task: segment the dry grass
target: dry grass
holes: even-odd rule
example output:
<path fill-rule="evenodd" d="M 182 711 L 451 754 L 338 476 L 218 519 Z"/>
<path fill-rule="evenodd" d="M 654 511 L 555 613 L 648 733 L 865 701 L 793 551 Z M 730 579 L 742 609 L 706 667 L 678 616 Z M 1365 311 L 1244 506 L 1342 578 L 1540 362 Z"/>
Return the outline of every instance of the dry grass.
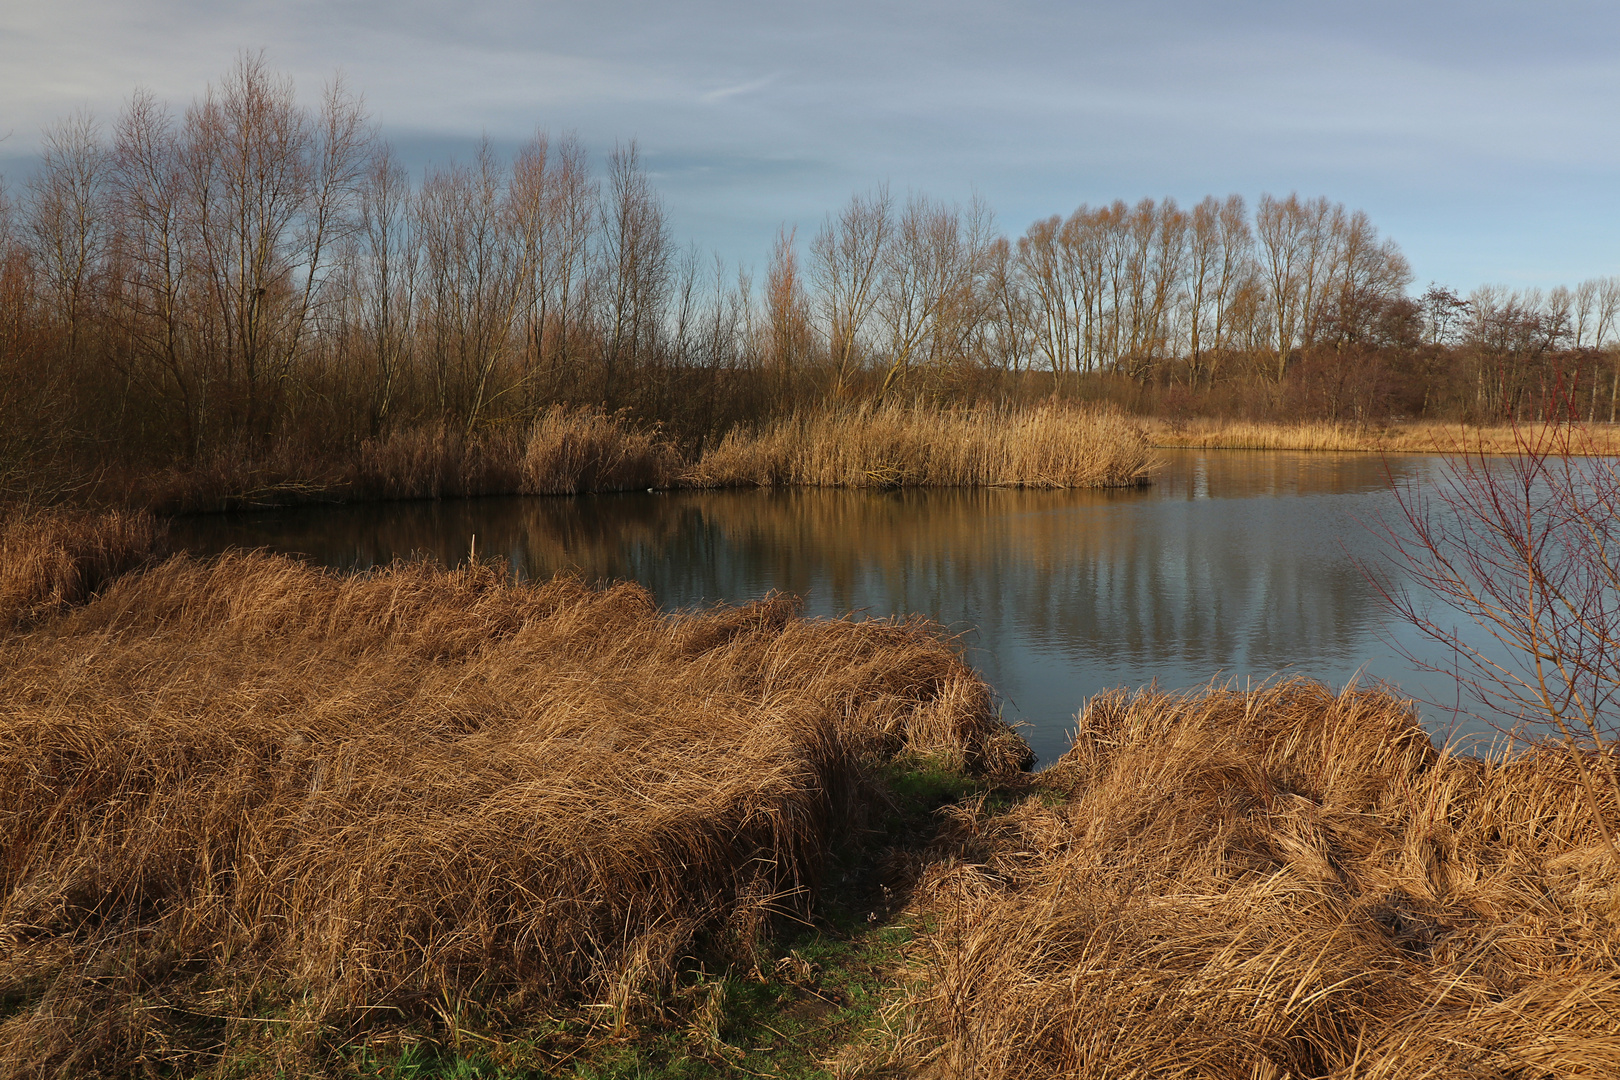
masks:
<path fill-rule="evenodd" d="M 1065 409 L 949 411 L 891 404 L 885 407 L 798 414 L 755 431 L 734 431 L 683 476 L 686 483 L 700 487 L 791 486 L 841 487 L 1008 486 L 1051 488 L 1123 487 L 1147 483 L 1157 463 L 1140 426 L 1118 414 Z"/>
<path fill-rule="evenodd" d="M 183 468 L 146 476 L 114 478 L 103 484 L 103 497 L 169 514 L 330 501 L 406 499 L 525 494 L 570 494 L 669 487 L 680 466 L 678 453 L 657 431 L 640 428 L 623 416 L 596 411 L 554 408 L 541 415 L 524 434 L 484 433 L 472 436 L 440 428 L 409 429 L 363 444 L 350 460 L 338 460 L 289 443 L 258 455 L 227 454 Z"/>
<path fill-rule="evenodd" d="M 149 514 L 116 512 L 100 515 L 54 511 L 42 512 L 19 511 L 7 516 L 0 515 L 0 630 L 23 626 L 84 602 L 109 581 L 162 555 L 167 530 Z"/>
<path fill-rule="evenodd" d="M 1215 449 L 1313 450 L 1326 451 L 1371 451 L 1391 453 L 1456 453 L 1464 450 L 1495 454 L 1519 453 L 1519 437 L 1512 426 L 1480 427 L 1456 423 L 1420 422 L 1383 425 L 1363 425 L 1317 421 L 1287 423 L 1208 419 L 1177 421 L 1150 419 L 1143 421 L 1150 441 L 1156 446 Z M 1582 426 L 1583 436 L 1589 439 L 1592 452 L 1611 454 L 1620 452 L 1620 429 L 1606 425 Z"/>
<path fill-rule="evenodd" d="M 1403 703 L 1379 693 L 1343 692 L 1295 680 L 1248 693 L 1103 695 L 1084 711 L 1074 749 L 1041 778 L 1049 794 L 999 818 L 965 811 L 956 816 L 953 855 L 922 875 L 939 927 L 928 939 L 933 977 L 915 993 L 922 1026 L 911 1050 L 915 1070 L 949 1077 L 1454 1078 L 1620 1076 L 1620 988 L 1617 869 L 1582 796 L 1572 759 L 1554 749 L 1491 762 L 1436 751 Z"/>
<path fill-rule="evenodd" d="M 789 600 L 666 616 L 634 585 L 596 591 L 564 578 L 539 586 L 512 585 L 498 568 L 398 565 L 367 577 L 342 577 L 256 553 L 203 562 L 179 557 L 114 581 L 88 604 L 0 637 L 0 1075 L 66 1076 L 208 1071 L 229 1051 L 230 1068 L 268 1075 L 316 1068 L 332 1050 L 429 1024 L 447 1047 L 543 1016 L 591 1016 L 608 1029 L 629 1025 L 688 955 L 746 955 L 775 914 L 806 910 L 831 843 L 877 794 L 864 780 L 866 762 L 910 752 L 1004 774 L 1022 764 L 1026 748 L 995 716 L 985 687 L 933 627 L 917 622 L 805 620 Z M 64 528 L 34 534 L 79 551 Z"/>
<path fill-rule="evenodd" d="M 658 430 L 638 426 L 622 415 L 556 408 L 545 413 L 523 434 L 486 433 L 470 437 L 454 431 L 414 428 L 363 445 L 352 459 L 339 461 L 290 444 L 256 456 L 229 455 L 152 475 L 106 477 L 99 488 L 101 501 L 139 506 L 167 514 L 317 502 L 530 494 L 568 494 L 678 487 L 833 486 L 841 487 L 988 486 L 1086 488 L 1147 484 L 1157 464 L 1141 426 L 1116 414 L 1057 408 L 965 412 L 893 405 L 881 408 L 799 414 L 756 431 L 734 431 L 695 462 L 686 462 Z"/>

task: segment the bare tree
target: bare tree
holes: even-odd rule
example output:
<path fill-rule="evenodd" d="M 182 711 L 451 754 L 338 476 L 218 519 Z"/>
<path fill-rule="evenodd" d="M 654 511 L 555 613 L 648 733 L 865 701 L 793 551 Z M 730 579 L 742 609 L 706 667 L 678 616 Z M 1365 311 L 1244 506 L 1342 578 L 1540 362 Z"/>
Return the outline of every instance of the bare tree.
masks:
<path fill-rule="evenodd" d="M 504 389 L 496 385 L 497 371 L 509 356 L 514 323 L 527 276 L 522 247 L 514 239 L 505 172 L 487 141 L 481 147 L 474 167 L 455 165 L 430 173 L 418 194 L 416 216 L 423 252 L 421 304 L 428 337 L 424 344 L 430 360 L 442 421 L 455 421 L 469 434 L 484 418 L 486 407 Z"/>
<path fill-rule="evenodd" d="M 69 355 L 76 355 L 83 324 L 94 298 L 94 280 L 103 267 L 108 241 L 109 224 L 105 215 L 104 192 L 108 177 L 108 162 L 96 122 L 88 112 L 79 112 L 46 131 L 37 174 L 28 182 L 28 239 L 35 263 L 41 270 L 55 316 L 67 329 Z"/>
<path fill-rule="evenodd" d="M 1019 270 L 1012 246 L 1005 237 L 998 237 L 989 251 L 987 286 L 989 294 L 993 362 L 1000 370 L 1015 373 L 1028 369 L 1033 359 L 1034 337 L 1032 330 L 1036 322 L 1032 294 Z"/>
<path fill-rule="evenodd" d="M 188 222 L 195 236 L 191 246 L 210 304 L 211 351 L 240 395 L 240 429 L 250 437 L 262 437 L 322 292 L 337 239 L 352 223 L 350 214 L 369 149 L 362 108 L 336 81 L 325 94 L 321 110 L 314 116 L 297 105 L 290 80 L 271 74 L 260 55 L 244 54 L 226 78 L 187 113 L 184 156 Z"/>
<path fill-rule="evenodd" d="M 1572 302 L 1573 321 L 1572 326 L 1573 344 L 1576 349 L 1600 347 L 1596 327 L 1600 286 L 1600 279 L 1587 279 L 1579 284 L 1573 293 Z"/>
<path fill-rule="evenodd" d="M 795 377 L 809 359 L 812 341 L 809 306 L 798 267 L 795 230 L 780 229 L 767 268 L 765 287 L 765 340 L 763 354 L 767 367 L 775 373 L 777 395 L 785 402 L 790 395 Z"/>
<path fill-rule="evenodd" d="M 1076 308 L 1083 300 L 1071 287 L 1067 248 L 1060 241 L 1064 220 L 1055 216 L 1033 223 L 1018 241 L 1017 268 L 1028 299 L 1026 307 L 1034 347 L 1055 375 L 1080 366 L 1083 342 L 1083 314 Z"/>
<path fill-rule="evenodd" d="M 937 342 L 933 335 L 941 324 L 941 315 L 973 289 L 982 273 L 990 241 L 985 214 L 977 202 L 965 221 L 959 208 L 933 202 L 923 195 L 910 196 L 884 258 L 882 291 L 876 309 L 887 335 L 887 368 L 879 396 L 904 385 L 918 356 L 927 357 Z"/>
<path fill-rule="evenodd" d="M 653 354 L 662 324 L 672 266 L 672 243 L 661 203 L 641 167 L 637 145 L 633 142 L 615 150 L 608 163 L 607 192 L 600 206 L 599 232 L 604 286 L 602 292 L 603 316 L 602 401 L 612 407 L 620 394 L 619 380 L 626 371 Z"/>
<path fill-rule="evenodd" d="M 185 454 L 197 454 L 203 445 L 209 374 L 197 357 L 198 276 L 195 232 L 191 220 L 185 152 L 171 117 L 148 92 L 136 92 L 117 122 L 113 153 L 113 206 L 119 225 L 117 233 L 119 277 L 115 308 L 119 332 L 131 350 L 125 380 L 145 387 L 157 401 L 173 402 Z"/>
<path fill-rule="evenodd" d="M 1274 380 L 1281 382 L 1304 317 L 1302 306 L 1302 286 L 1311 243 L 1306 212 L 1295 193 L 1283 201 L 1263 193 L 1257 207 L 1255 222 L 1274 333 Z"/>
<path fill-rule="evenodd" d="M 402 374 L 408 369 L 416 310 L 420 249 L 411 218 L 413 197 L 408 176 L 386 145 L 376 152 L 361 190 L 359 206 L 359 255 L 356 273 L 362 323 L 374 366 L 370 383 L 370 432 L 375 437 L 388 427 Z"/>
<path fill-rule="evenodd" d="M 828 217 L 812 242 L 810 273 L 835 375 L 834 394 L 841 397 L 860 358 L 860 337 L 879 299 L 884 261 L 893 232 L 892 199 L 885 185 L 865 195 L 855 194 L 836 218 Z"/>

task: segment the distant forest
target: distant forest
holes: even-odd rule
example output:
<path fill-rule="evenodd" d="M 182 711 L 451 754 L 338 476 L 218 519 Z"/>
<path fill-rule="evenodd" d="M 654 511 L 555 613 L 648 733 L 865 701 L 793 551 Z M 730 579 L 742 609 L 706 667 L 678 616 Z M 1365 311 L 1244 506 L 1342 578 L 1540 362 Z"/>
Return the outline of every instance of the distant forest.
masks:
<path fill-rule="evenodd" d="M 1403 417 L 1493 422 L 1559 408 L 1612 422 L 1620 395 L 1620 277 L 1545 291 L 1481 288 L 1464 297 L 1435 284 L 1417 296 L 1407 260 L 1364 214 L 1322 198 L 1212 196 L 1187 209 L 1170 199 L 1082 207 L 1005 236 L 982 201 L 963 206 L 875 187 L 829 213 L 812 236 L 784 229 L 757 276 L 678 243 L 633 143 L 593 164 L 577 138 L 537 136 L 508 158 L 486 144 L 472 160 L 409 174 L 374 131 L 359 99 L 335 83 L 315 108 L 300 106 L 289 80 L 249 56 L 179 114 L 140 91 L 110 123 L 75 114 L 47 131 L 36 175 L 0 195 L 0 474 L 64 459 L 164 466 L 294 443 L 332 454 L 406 428 L 513 431 L 555 404 L 602 408 L 657 425 L 686 445 L 704 445 L 734 426 L 828 405 L 900 398 L 950 405 L 1066 397 L 1157 415 L 1379 422 Z"/>

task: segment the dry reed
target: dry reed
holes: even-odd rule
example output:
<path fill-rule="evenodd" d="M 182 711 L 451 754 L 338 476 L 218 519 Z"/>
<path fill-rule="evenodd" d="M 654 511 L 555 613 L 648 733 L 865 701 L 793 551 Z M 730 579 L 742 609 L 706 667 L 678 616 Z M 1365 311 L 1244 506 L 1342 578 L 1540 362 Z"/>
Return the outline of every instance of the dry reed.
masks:
<path fill-rule="evenodd" d="M 292 444 L 278 445 L 265 454 L 224 454 L 202 462 L 146 476 L 111 478 L 103 486 L 103 499 L 134 504 L 169 514 L 316 502 L 460 497 L 525 494 L 566 494 L 668 487 L 679 468 L 679 454 L 658 431 L 640 428 L 624 417 L 594 410 L 553 408 L 540 415 L 524 433 L 487 432 L 471 435 L 445 428 L 413 428 L 363 443 L 351 458 L 335 460 L 328 454 Z"/>
<path fill-rule="evenodd" d="M 167 514 L 313 502 L 530 494 L 568 494 L 678 487 L 832 486 L 841 487 L 978 486 L 1081 488 L 1132 486 L 1147 483 L 1157 463 L 1140 425 L 1117 414 L 1052 407 L 1029 410 L 946 411 L 916 406 L 893 406 L 797 414 L 754 431 L 735 430 L 693 462 L 686 462 L 658 430 L 641 428 L 622 415 L 555 407 L 541 415 L 524 434 L 485 433 L 472 436 L 444 429 L 411 429 L 366 443 L 347 461 L 288 444 L 256 456 L 229 455 L 148 476 L 107 477 L 100 488 L 102 501 L 141 506 Z"/>
<path fill-rule="evenodd" d="M 876 408 L 796 414 L 755 431 L 733 431 L 683 475 L 686 483 L 699 487 L 792 486 L 875 488 L 922 486 L 1011 486 L 1053 488 L 1123 487 L 1147 483 L 1157 462 L 1140 427 L 1119 414 L 1052 407 L 1027 410 L 944 411 L 925 407 L 893 404 Z"/>
<path fill-rule="evenodd" d="M 162 555 L 167 530 L 149 514 L 114 512 L 102 515 L 56 511 L 21 511 L 0 518 L 0 630 L 23 625 L 84 602 L 109 581 Z"/>
<path fill-rule="evenodd" d="M 1580 792 L 1574 762 L 1555 748 L 1492 761 L 1437 752 L 1403 703 L 1386 695 L 1291 681 L 1248 692 L 1103 694 L 1081 714 L 1075 748 L 1040 779 L 1049 794 L 1001 817 L 960 811 L 946 858 L 922 875 L 939 926 L 927 939 L 931 978 L 913 994 L 920 1025 L 908 1053 L 916 1072 L 950 1077 L 1451 1078 L 1620 1076 L 1620 990 L 1617 867 Z"/>
<path fill-rule="evenodd" d="M 1512 425 L 1483 427 L 1449 422 L 1418 422 L 1391 424 L 1358 424 L 1323 421 L 1278 422 L 1208 419 L 1183 421 L 1143 420 L 1151 444 L 1169 448 L 1346 451 L 1431 454 L 1467 451 L 1492 454 L 1517 454 L 1520 437 Z M 1620 428 L 1604 425 L 1582 426 L 1582 435 L 1591 441 L 1582 448 L 1605 454 L 1620 453 Z"/>
<path fill-rule="evenodd" d="M 638 586 L 593 590 L 567 579 L 522 586 L 489 565 L 447 571 L 416 563 L 347 578 L 272 556 L 242 553 L 203 563 L 182 556 L 112 582 L 90 603 L 0 639 L 0 1075 L 65 1076 L 204 1071 L 221 1053 L 264 1074 L 310 1069 L 337 1047 L 432 1023 L 445 1043 L 535 1017 L 584 1014 L 621 1029 L 689 955 L 745 955 L 776 914 L 806 911 L 830 844 L 873 797 L 862 761 L 915 752 L 1002 774 L 1022 766 L 1027 748 L 993 713 L 987 690 L 936 629 L 921 622 L 805 620 L 788 598 L 676 616 L 661 614 Z"/>

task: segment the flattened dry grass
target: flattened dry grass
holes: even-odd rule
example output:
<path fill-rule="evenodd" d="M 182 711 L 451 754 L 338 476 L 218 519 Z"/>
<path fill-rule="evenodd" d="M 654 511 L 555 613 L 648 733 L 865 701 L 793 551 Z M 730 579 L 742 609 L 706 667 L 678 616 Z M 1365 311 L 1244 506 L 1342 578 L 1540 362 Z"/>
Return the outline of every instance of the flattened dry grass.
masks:
<path fill-rule="evenodd" d="M 1104 694 L 1083 712 L 1074 749 L 1040 778 L 1048 793 L 1002 817 L 960 812 L 944 859 L 923 873 L 922 891 L 939 923 L 929 938 L 930 980 L 913 992 L 920 1025 L 910 1051 L 914 1071 L 951 1077 L 1452 1078 L 1620 1076 L 1620 986 L 1617 867 L 1596 826 L 1569 755 L 1548 749 L 1494 762 L 1436 751 L 1404 704 L 1386 695 L 1291 681 L 1248 692 Z"/>
<path fill-rule="evenodd" d="M 240 553 L 205 562 L 179 557 L 114 580 L 91 602 L 0 638 L 0 1074 L 59 1076 L 318 1070 L 339 1049 L 427 1031 L 447 1046 L 548 1017 L 580 1017 L 608 1033 L 636 1024 L 687 957 L 748 957 L 773 919 L 806 915 L 831 843 L 882 796 L 867 784 L 868 765 L 911 752 L 1001 774 L 1021 767 L 1028 749 L 993 713 L 987 690 L 934 627 L 918 622 L 805 620 L 788 598 L 679 616 L 662 614 L 638 586 L 593 590 L 569 579 L 519 586 L 494 567 L 400 564 L 366 577 L 342 577 L 269 555 Z"/>
<path fill-rule="evenodd" d="M 1493 454 L 1519 453 L 1522 434 L 1510 425 L 1483 427 L 1447 422 L 1423 422 L 1369 425 L 1307 420 L 1293 423 L 1206 419 L 1174 422 L 1147 418 L 1143 422 L 1152 445 L 1177 448 L 1336 451 L 1362 451 L 1421 454 L 1471 452 Z M 1620 428 L 1604 425 L 1581 425 L 1583 452 L 1620 453 Z"/>
<path fill-rule="evenodd" d="M 1119 414 L 1054 407 L 1025 410 L 989 409 L 957 411 L 893 404 L 879 407 L 797 414 L 757 430 L 732 432 L 683 476 L 694 487 L 812 486 L 818 487 L 1005 486 L 1052 488 L 1126 487 L 1148 483 L 1157 462 L 1140 427 Z"/>

